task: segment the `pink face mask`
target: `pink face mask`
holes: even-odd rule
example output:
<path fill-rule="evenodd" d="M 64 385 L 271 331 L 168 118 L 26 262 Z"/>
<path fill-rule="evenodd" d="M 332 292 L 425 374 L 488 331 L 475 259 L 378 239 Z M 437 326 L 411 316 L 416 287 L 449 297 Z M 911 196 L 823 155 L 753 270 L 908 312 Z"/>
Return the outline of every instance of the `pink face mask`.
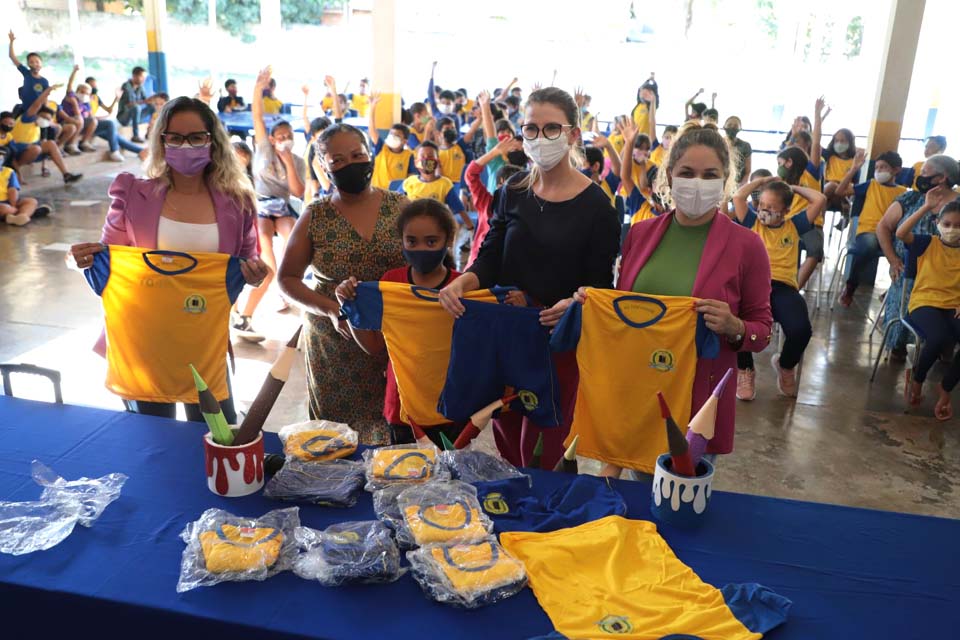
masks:
<path fill-rule="evenodd" d="M 194 176 L 202 172 L 210 162 L 211 158 L 211 146 L 208 144 L 201 147 L 191 147 L 187 145 L 180 147 L 174 147 L 166 146 L 164 151 L 166 164 L 176 172 L 189 177 Z"/>

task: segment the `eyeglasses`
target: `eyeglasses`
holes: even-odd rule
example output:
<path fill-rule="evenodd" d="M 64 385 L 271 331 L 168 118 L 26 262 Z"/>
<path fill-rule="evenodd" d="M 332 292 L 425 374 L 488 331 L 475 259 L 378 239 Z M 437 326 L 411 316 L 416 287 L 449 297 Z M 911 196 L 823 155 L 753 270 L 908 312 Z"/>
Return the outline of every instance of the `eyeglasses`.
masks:
<path fill-rule="evenodd" d="M 182 134 L 166 132 L 160 135 L 166 146 L 175 147 L 181 147 L 185 144 L 189 144 L 190 147 L 201 147 L 205 145 L 210 141 L 211 133 L 205 131 L 201 132 L 195 132 L 184 135 Z"/>
<path fill-rule="evenodd" d="M 527 140 L 534 140 L 542 133 L 544 138 L 548 140 L 554 140 L 560 137 L 563 132 L 564 128 L 573 128 L 573 125 L 554 123 L 545 124 L 542 128 L 537 125 L 529 122 L 521 127 L 522 136 Z"/>

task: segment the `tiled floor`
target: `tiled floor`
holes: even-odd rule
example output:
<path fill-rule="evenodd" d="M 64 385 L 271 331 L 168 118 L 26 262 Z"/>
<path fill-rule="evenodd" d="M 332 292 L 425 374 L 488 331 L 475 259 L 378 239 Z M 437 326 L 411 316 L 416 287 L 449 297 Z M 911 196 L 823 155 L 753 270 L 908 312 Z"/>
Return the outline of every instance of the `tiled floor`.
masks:
<path fill-rule="evenodd" d="M 867 382 L 880 335 L 869 336 L 871 326 L 863 307 L 874 313 L 878 305 L 875 292 L 862 290 L 853 309 L 815 312 L 815 333 L 805 360 L 800 396 L 796 402 L 778 397 L 768 356 L 757 357 L 759 395 L 754 403 L 739 403 L 736 453 L 720 460 L 716 486 L 720 489 L 780 497 L 960 518 L 960 503 L 954 492 L 960 470 L 960 433 L 957 421 L 941 424 L 932 419 L 932 398 L 914 415 L 904 415 L 902 395 L 902 366 L 883 363 L 875 384 Z M 88 177 L 74 187 L 62 188 L 58 178 L 29 177 L 27 190 L 55 205 L 55 215 L 22 228 L 0 226 L 0 362 L 25 361 L 62 370 L 65 401 L 120 409 L 120 402 L 103 389 L 104 363 L 90 351 L 100 329 L 100 303 L 79 274 L 64 269 L 64 244 L 97 240 L 108 203 L 107 188 L 117 170 L 138 170 L 132 159 L 125 165 L 83 165 Z M 242 409 L 253 399 L 272 360 L 299 323 L 296 313 L 275 314 L 276 299 L 267 297 L 255 322 L 270 338 L 261 345 L 237 344 L 236 396 Z M 303 365 L 299 359 L 268 424 L 274 428 L 307 417 Z M 44 397 L 44 386 L 19 380 L 18 395 Z"/>

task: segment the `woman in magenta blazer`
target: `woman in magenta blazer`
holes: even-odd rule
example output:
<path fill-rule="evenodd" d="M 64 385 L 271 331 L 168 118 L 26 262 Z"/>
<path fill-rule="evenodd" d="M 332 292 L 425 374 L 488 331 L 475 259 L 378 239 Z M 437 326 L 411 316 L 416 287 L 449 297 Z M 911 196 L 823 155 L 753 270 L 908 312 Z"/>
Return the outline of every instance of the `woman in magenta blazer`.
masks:
<path fill-rule="evenodd" d="M 771 279 L 768 255 L 759 236 L 732 221 L 717 208 L 734 189 L 735 172 L 727 143 L 715 127 L 687 124 L 675 138 L 668 158 L 660 170 L 659 184 L 662 198 L 674 204 L 674 211 L 632 226 L 624 245 L 618 289 L 658 295 L 679 295 L 700 298 L 697 308 L 704 316 L 707 326 L 721 337 L 721 351 L 717 359 L 701 359 L 698 363 L 692 395 L 692 415 L 701 407 L 726 371 L 737 366 L 737 351 L 761 352 L 770 342 L 772 321 L 770 302 Z M 728 388 L 720 402 L 715 435 L 708 448 L 708 454 L 723 454 L 733 451 L 735 420 L 735 392 Z"/>
<path fill-rule="evenodd" d="M 216 115 L 201 101 L 181 96 L 164 106 L 151 133 L 145 180 L 126 173 L 119 174 L 109 189 L 111 203 L 104 225 L 100 242 L 72 245 L 67 257 L 69 267 L 81 270 L 91 267 L 94 255 L 109 244 L 188 252 L 217 252 L 245 258 L 241 270 L 247 283 L 257 286 L 267 274 L 267 268 L 258 256 L 255 198 L 249 179 L 235 156 L 227 134 Z M 124 400 L 128 411 L 175 418 L 175 404 Z M 187 405 L 187 417 L 192 420 L 203 420 L 197 406 Z M 228 421 L 236 416 L 231 398 L 223 406 Z M 94 350 L 105 356 L 105 341 L 102 335 Z"/>

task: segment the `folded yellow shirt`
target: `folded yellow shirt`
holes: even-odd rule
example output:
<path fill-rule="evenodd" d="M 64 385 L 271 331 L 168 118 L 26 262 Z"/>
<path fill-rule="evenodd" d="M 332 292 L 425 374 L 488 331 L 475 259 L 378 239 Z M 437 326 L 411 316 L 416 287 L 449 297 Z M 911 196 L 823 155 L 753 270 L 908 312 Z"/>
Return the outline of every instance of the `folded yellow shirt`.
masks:
<path fill-rule="evenodd" d="M 525 575 L 523 564 L 508 555 L 499 544 L 492 542 L 485 542 L 480 544 L 464 544 L 447 547 L 435 547 L 430 550 L 434 560 L 452 585 L 454 589 L 468 596 L 518 582 L 524 579 Z"/>
<path fill-rule="evenodd" d="M 307 462 L 325 461 L 348 456 L 356 451 L 356 445 L 345 440 L 341 431 L 326 429 L 299 431 L 288 436 L 284 446 L 285 454 Z"/>
<path fill-rule="evenodd" d="M 200 534 L 199 538 L 205 561 L 207 571 L 214 573 L 237 572 L 268 569 L 277 561 L 284 538 L 279 529 L 268 528 L 239 527 L 232 525 L 224 525 L 213 531 L 207 531 Z"/>
<path fill-rule="evenodd" d="M 436 450 L 428 448 L 412 448 L 408 449 L 380 449 L 375 451 L 372 459 L 371 470 L 374 478 L 389 480 L 425 480 L 432 476 L 436 457 Z"/>
<path fill-rule="evenodd" d="M 459 501 L 452 504 L 431 506 L 411 505 L 404 508 L 404 520 L 417 546 L 436 543 L 442 543 L 454 540 L 462 542 L 472 542 L 486 537 L 489 533 L 483 523 L 479 510 Z"/>

